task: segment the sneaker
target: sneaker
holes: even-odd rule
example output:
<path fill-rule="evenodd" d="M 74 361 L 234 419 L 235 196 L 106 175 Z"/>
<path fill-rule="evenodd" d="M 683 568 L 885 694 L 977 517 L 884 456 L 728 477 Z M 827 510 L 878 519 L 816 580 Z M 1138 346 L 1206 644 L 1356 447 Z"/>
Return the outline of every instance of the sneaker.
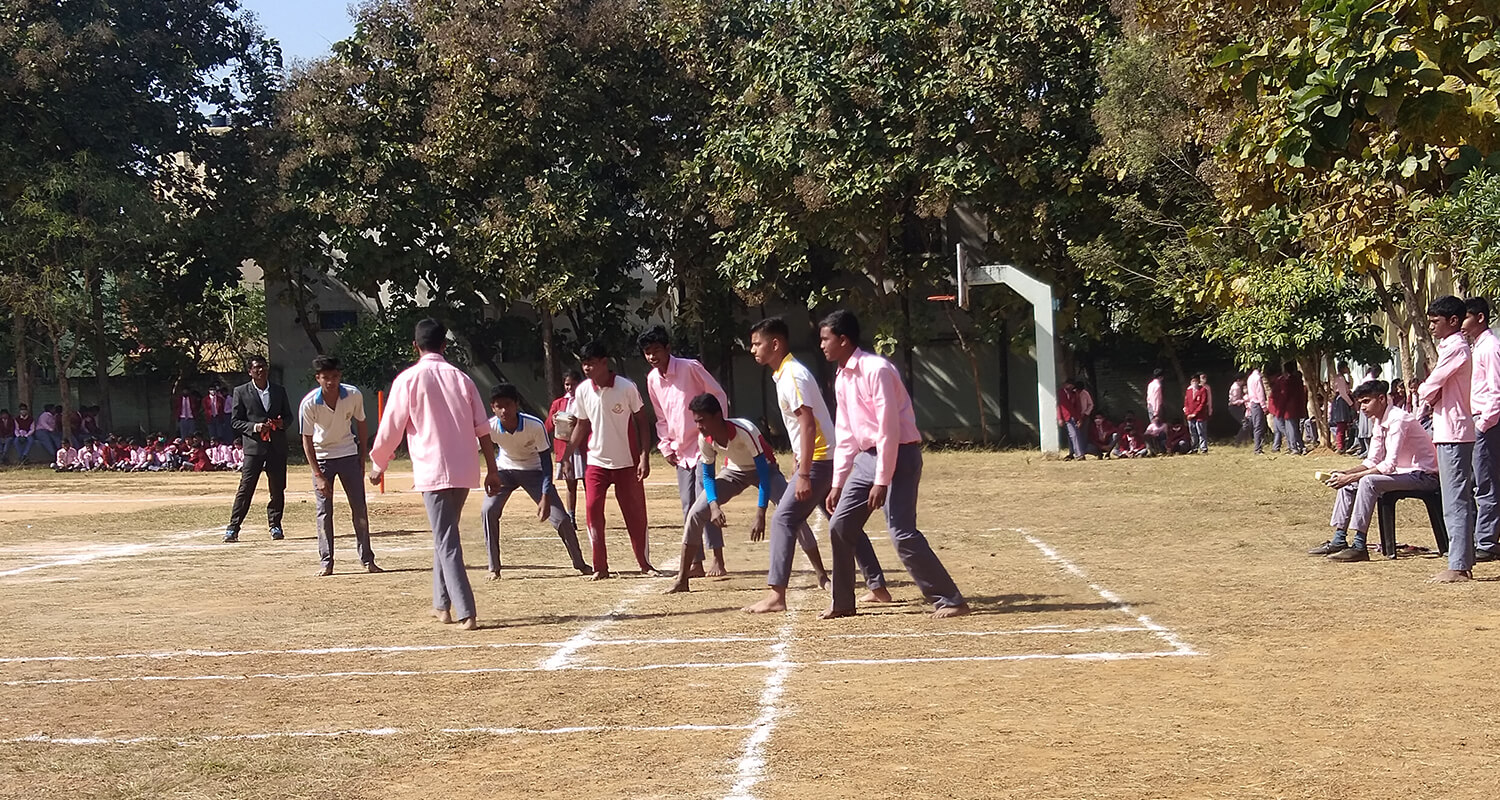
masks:
<path fill-rule="evenodd" d="M 279 527 L 270 527 L 270 538 L 273 540 L 284 540 L 284 535 L 282 529 Z"/>
<path fill-rule="evenodd" d="M 1489 562 L 1500 561 L 1500 554 L 1488 550 L 1476 549 L 1475 554 L 1475 558 L 1476 562 Z"/>
<path fill-rule="evenodd" d="M 234 543 L 239 541 L 238 535 L 238 531 L 234 529 L 226 529 L 223 535 L 223 543 Z"/>
<path fill-rule="evenodd" d="M 1348 547 L 1339 552 L 1333 553 L 1327 556 L 1328 560 L 1342 563 L 1355 562 L 1366 562 L 1370 560 L 1369 552 L 1367 548 L 1363 547 Z"/>
<path fill-rule="evenodd" d="M 1321 545 L 1308 551 L 1308 555 L 1315 556 L 1328 556 L 1342 551 L 1347 549 L 1347 545 L 1341 544 L 1335 544 L 1328 540 Z"/>

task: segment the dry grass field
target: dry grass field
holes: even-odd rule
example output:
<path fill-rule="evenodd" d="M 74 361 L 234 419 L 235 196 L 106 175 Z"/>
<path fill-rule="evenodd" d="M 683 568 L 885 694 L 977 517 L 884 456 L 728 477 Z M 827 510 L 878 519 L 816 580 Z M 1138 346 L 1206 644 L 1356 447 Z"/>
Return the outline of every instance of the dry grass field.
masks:
<path fill-rule="evenodd" d="M 1339 566 L 1302 553 L 1325 538 L 1330 495 L 1309 474 L 1345 461 L 1334 456 L 1264 457 L 1222 447 L 1208 456 L 1074 464 L 1023 454 L 928 454 L 920 522 L 977 612 L 963 619 L 931 620 L 882 533 L 872 531 L 898 603 L 828 623 L 815 618 L 827 602 L 799 558 L 790 614 L 754 618 L 738 610 L 762 593 L 767 546 L 745 542 L 751 499 L 729 504 L 728 579 L 696 581 L 691 595 L 663 596 L 667 579 L 631 577 L 591 584 L 574 574 L 556 537 L 514 499 L 503 528 L 504 577 L 485 582 L 476 495 L 466 507 L 465 546 L 483 628 L 467 633 L 430 619 L 430 546 L 419 495 L 397 490 L 374 498 L 371 512 L 381 576 L 357 572 L 347 516 L 340 516 L 336 575 L 318 579 L 311 499 L 302 470 L 292 469 L 285 542 L 268 541 L 260 497 L 238 545 L 218 543 L 236 475 L 68 475 L 10 470 L 0 477 L 0 798 L 867 798 L 1489 798 L 1495 791 L 1493 672 L 1500 659 L 1500 565 L 1481 564 L 1474 584 L 1436 587 L 1423 581 L 1442 565 L 1431 556 Z M 653 560 L 669 568 L 680 535 L 675 487 L 662 469 L 650 482 Z M 1401 541 L 1432 546 L 1421 507 L 1401 509 Z M 631 563 L 626 537 L 612 508 L 610 550 L 615 567 Z"/>

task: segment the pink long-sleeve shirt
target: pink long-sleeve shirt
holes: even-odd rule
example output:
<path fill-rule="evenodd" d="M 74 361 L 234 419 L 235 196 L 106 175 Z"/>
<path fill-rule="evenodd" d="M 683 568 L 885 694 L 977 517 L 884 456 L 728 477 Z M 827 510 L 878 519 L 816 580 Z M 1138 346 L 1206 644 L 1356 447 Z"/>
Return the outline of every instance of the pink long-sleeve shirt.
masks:
<path fill-rule="evenodd" d="M 653 368 L 647 376 L 648 391 L 656 418 L 656 429 L 659 450 L 665 456 L 678 458 L 678 467 L 690 469 L 697 466 L 699 459 L 698 433 L 689 404 L 694 397 L 705 393 L 714 395 L 719 401 L 726 417 L 729 411 L 727 396 L 723 388 L 701 363 L 695 360 L 670 356 L 665 375 Z"/>
<path fill-rule="evenodd" d="M 1252 371 L 1247 378 L 1246 387 L 1246 400 L 1249 405 L 1258 405 L 1264 408 L 1267 403 L 1266 390 L 1261 372 L 1257 369 Z"/>
<path fill-rule="evenodd" d="M 481 486 L 477 438 L 490 436 L 488 417 L 473 380 L 438 353 L 425 353 L 416 363 L 399 374 L 392 385 L 386 407 L 371 449 L 370 458 L 375 467 L 384 471 L 404 436 L 413 462 L 413 490 L 424 492 L 455 488 L 475 489 Z"/>
<path fill-rule="evenodd" d="M 889 486 L 894 472 L 900 445 L 921 442 L 910 396 L 895 366 L 886 359 L 857 348 L 837 373 L 835 387 L 837 415 L 833 486 L 842 488 L 852 470 L 854 458 L 858 453 L 872 448 L 876 450 L 877 466 L 874 484 Z"/>
<path fill-rule="evenodd" d="M 1417 416 L 1391 404 L 1383 416 L 1371 421 L 1371 441 L 1368 455 L 1362 464 L 1368 468 L 1373 468 L 1386 475 L 1418 471 L 1433 473 L 1438 471 L 1436 451 L 1432 436 L 1422 427 Z"/>
<path fill-rule="evenodd" d="M 1500 421 L 1500 338 L 1486 328 L 1475 340 L 1472 345 L 1471 409 L 1478 432 L 1486 432 Z"/>
<path fill-rule="evenodd" d="M 1470 442 L 1475 440 L 1474 422 L 1471 411 L 1472 367 L 1470 348 L 1460 332 L 1454 332 L 1438 343 L 1438 362 L 1418 389 L 1419 398 L 1433 407 L 1433 441 L 1440 444 Z"/>
<path fill-rule="evenodd" d="M 1148 385 L 1147 389 L 1146 402 L 1147 409 L 1150 416 L 1155 417 L 1160 415 L 1162 410 L 1163 396 L 1163 388 L 1161 379 L 1153 379 Z"/>

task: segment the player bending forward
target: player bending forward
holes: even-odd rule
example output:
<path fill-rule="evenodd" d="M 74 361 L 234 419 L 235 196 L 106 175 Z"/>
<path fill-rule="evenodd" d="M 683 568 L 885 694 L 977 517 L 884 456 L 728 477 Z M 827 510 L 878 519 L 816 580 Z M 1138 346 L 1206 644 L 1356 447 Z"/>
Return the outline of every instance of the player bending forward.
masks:
<path fill-rule="evenodd" d="M 787 489 L 786 479 L 772 463 L 770 449 L 756 426 L 746 419 L 726 419 L 718 399 L 711 394 L 700 394 L 688 404 L 699 432 L 700 472 L 703 489 L 687 515 L 680 566 L 676 581 L 667 593 L 689 592 L 690 571 L 703 546 L 704 529 L 710 523 L 723 527 L 726 521 L 721 505 L 752 486 L 758 488 L 757 513 L 751 528 L 751 538 L 757 540 L 764 534 L 769 497 L 774 492 L 779 498 Z M 816 543 L 811 530 L 804 522 L 798 532 L 798 539 L 806 549 L 816 552 Z M 723 475 L 716 474 L 716 466 L 722 458 L 728 461 Z M 819 571 L 820 583 L 827 577 Z"/>

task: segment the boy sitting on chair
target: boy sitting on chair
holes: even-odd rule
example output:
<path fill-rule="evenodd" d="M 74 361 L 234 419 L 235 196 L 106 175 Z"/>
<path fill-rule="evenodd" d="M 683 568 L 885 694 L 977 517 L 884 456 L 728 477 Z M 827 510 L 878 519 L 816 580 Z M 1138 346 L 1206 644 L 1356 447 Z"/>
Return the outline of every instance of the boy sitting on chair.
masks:
<path fill-rule="evenodd" d="M 1416 416 L 1390 403 L 1387 383 L 1372 379 L 1358 386 L 1353 394 L 1357 410 L 1364 412 L 1371 421 L 1372 433 L 1368 455 L 1357 469 L 1333 472 L 1326 483 L 1338 490 L 1330 525 L 1333 529 L 1333 539 L 1309 551 L 1309 555 L 1324 555 L 1336 562 L 1368 561 L 1367 533 L 1380 496 L 1388 491 L 1411 490 L 1435 491 L 1439 489 L 1437 453 L 1432 437 L 1421 425 Z"/>

